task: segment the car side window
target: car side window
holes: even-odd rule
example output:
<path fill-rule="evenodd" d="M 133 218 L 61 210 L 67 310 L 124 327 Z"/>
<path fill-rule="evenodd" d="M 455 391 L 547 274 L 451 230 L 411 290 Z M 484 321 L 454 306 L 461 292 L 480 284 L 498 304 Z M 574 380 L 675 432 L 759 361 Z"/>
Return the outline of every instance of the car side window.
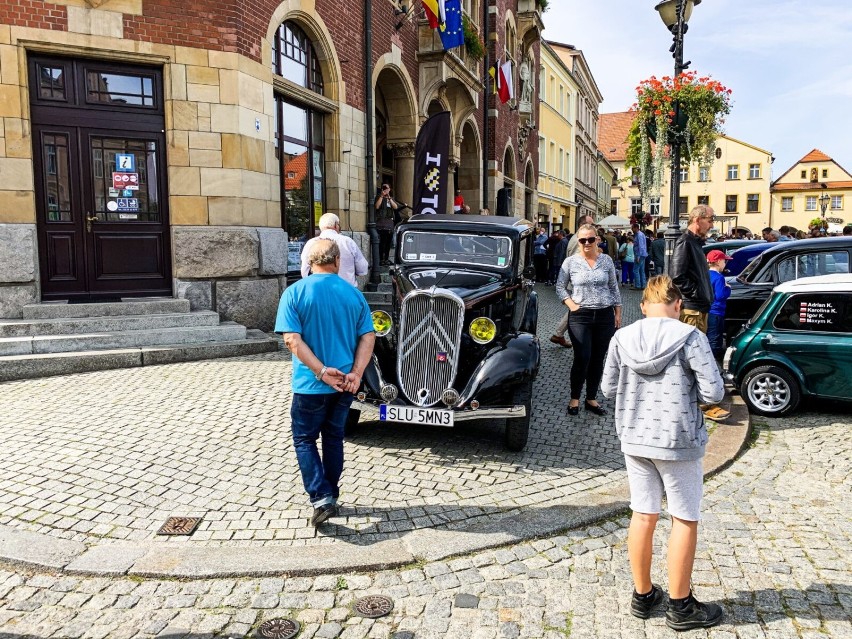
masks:
<path fill-rule="evenodd" d="M 780 330 L 827 332 L 836 333 L 847 333 L 852 334 L 852 295 L 840 293 L 811 293 L 794 295 L 789 298 L 777 313 L 773 321 L 773 326 Z"/>
<path fill-rule="evenodd" d="M 815 252 L 802 254 L 782 260 L 778 266 L 778 279 L 779 283 L 801 278 L 841 273 L 849 273 L 849 257 L 847 251 L 836 251 L 832 252 Z"/>
<path fill-rule="evenodd" d="M 528 249 L 528 244 L 529 242 L 527 237 L 520 239 L 519 246 L 518 258 L 516 262 L 516 274 L 519 278 L 522 274 L 526 265 L 526 262 L 529 258 L 527 253 Z"/>

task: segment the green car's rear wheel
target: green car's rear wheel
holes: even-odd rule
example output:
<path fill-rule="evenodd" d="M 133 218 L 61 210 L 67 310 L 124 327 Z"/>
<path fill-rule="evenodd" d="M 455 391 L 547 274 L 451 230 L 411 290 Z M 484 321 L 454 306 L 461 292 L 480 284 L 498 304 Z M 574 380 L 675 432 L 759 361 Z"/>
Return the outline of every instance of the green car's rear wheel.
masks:
<path fill-rule="evenodd" d="M 798 382 L 790 372 L 778 366 L 767 365 L 757 367 L 748 372 L 743 380 L 741 387 L 741 395 L 752 412 L 763 416 L 776 417 L 785 415 L 795 410 L 801 400 L 801 394 Z"/>

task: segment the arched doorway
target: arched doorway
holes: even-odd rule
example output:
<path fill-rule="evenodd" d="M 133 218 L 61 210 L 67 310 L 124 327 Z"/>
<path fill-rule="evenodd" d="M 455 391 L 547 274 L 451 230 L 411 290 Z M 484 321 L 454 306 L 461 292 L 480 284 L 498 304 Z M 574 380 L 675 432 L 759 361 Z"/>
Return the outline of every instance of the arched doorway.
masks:
<path fill-rule="evenodd" d="M 515 167 L 515 158 L 514 151 L 511 145 L 507 145 L 504 154 L 502 166 L 503 170 L 503 182 L 497 191 L 497 202 L 496 211 L 497 215 L 508 215 L 510 216 L 515 214 L 514 190 L 516 178 Z"/>
<path fill-rule="evenodd" d="M 471 213 L 477 213 L 481 203 L 481 169 L 482 165 L 479 139 L 477 130 L 472 121 L 468 119 L 462 129 L 462 140 L 460 150 L 460 159 L 457 186 L 461 190 L 466 204 L 471 207 Z"/>
<path fill-rule="evenodd" d="M 379 71 L 376 81 L 375 95 L 376 183 L 367 186 L 373 196 L 372 190 L 384 182 L 390 185 L 398 202 L 410 204 L 413 191 L 413 177 L 414 145 L 416 137 L 416 120 L 415 105 L 411 89 L 401 73 L 395 66 L 387 65 Z"/>

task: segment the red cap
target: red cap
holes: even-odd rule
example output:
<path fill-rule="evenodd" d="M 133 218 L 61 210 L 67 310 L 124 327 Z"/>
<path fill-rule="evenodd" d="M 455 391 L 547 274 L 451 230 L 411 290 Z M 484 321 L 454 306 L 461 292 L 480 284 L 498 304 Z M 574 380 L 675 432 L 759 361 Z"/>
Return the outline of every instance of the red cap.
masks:
<path fill-rule="evenodd" d="M 716 249 L 710 251 L 707 255 L 707 262 L 712 263 L 716 262 L 720 260 L 732 260 L 733 258 L 726 255 L 723 251 Z"/>

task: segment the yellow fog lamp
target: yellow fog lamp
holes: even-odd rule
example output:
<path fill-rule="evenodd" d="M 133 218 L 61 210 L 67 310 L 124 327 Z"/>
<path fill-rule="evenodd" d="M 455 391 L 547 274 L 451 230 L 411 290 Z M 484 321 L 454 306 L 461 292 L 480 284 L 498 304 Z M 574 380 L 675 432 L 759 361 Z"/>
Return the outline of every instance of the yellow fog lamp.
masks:
<path fill-rule="evenodd" d="M 380 337 L 386 336 L 391 330 L 393 325 L 391 316 L 386 311 L 374 311 L 371 315 L 374 328 L 376 335 Z"/>
<path fill-rule="evenodd" d="M 469 330 L 469 334 L 474 341 L 479 344 L 486 344 L 492 341 L 495 337 L 497 332 L 495 323 L 490 319 L 486 317 L 481 317 L 473 320 L 470 325 Z"/>

